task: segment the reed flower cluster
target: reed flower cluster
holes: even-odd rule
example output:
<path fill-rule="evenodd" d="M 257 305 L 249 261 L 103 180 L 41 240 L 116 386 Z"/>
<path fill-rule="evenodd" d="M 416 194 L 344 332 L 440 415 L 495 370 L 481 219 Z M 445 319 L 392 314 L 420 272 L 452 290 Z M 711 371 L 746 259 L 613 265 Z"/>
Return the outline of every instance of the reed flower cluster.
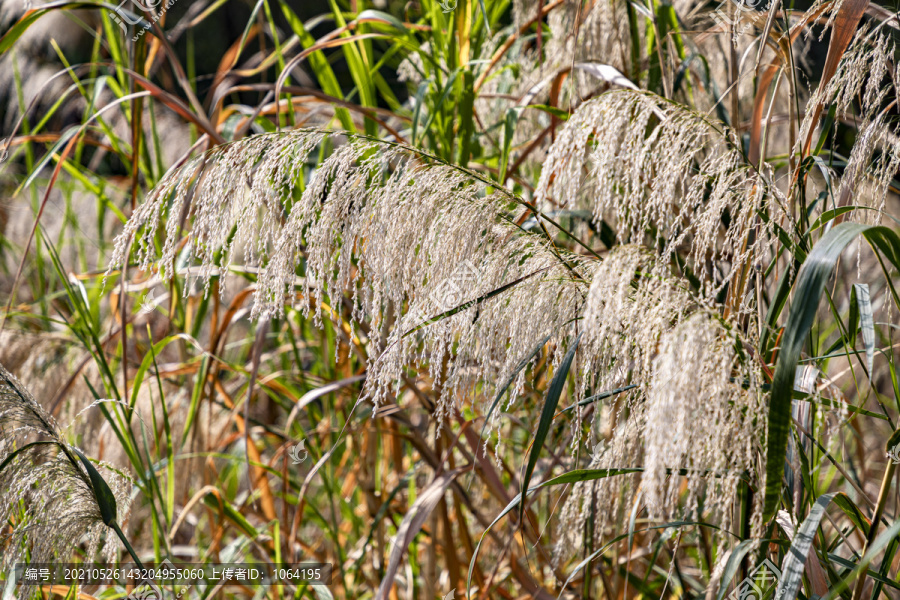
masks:
<path fill-rule="evenodd" d="M 631 90 L 617 90 L 584 103 L 567 122 L 550 151 L 535 193 L 542 209 L 557 206 L 590 210 L 597 224 L 603 220 L 615 225 L 620 242 L 649 243 L 666 256 L 684 246 L 689 247 L 690 266 L 712 284 L 706 292 L 712 297 L 753 250 L 744 243 L 757 211 L 769 208 L 762 203 L 770 187 L 744 160 L 736 137 L 730 129 L 721 130 L 703 116 L 682 105 L 668 102 L 655 95 Z M 727 265 L 722 274 L 712 267 L 715 260 L 724 260 Z M 766 238 L 759 234 L 757 242 Z"/>
<path fill-rule="evenodd" d="M 459 589 L 469 559 L 466 595 L 619 597 L 647 597 L 728 596 L 754 560 L 777 562 L 790 595 L 876 597 L 894 582 L 865 575 L 891 572 L 897 508 L 892 459 L 900 452 L 890 391 L 900 389 L 891 355 L 900 253 L 891 214 L 897 211 L 900 133 L 895 14 L 875 4 L 814 0 L 806 13 L 764 2 L 586 0 L 424 0 L 411 3 L 331 3 L 331 10 L 280 2 L 254 13 L 254 33 L 233 41 L 211 77 L 196 72 L 192 46 L 175 40 L 230 10 L 225 2 L 129 40 L 101 9 L 90 10 L 91 61 L 68 63 L 50 80 L 20 75 L 16 58 L 42 50 L 24 35 L 34 21 L 72 8 L 65 2 L 23 15 L 0 3 L 0 21 L 19 22 L 0 38 L 0 78 L 17 91 L 8 159 L 0 167 L 17 193 L 31 189 L 39 205 L 0 206 L 0 231 L 24 257 L 6 256 L 9 310 L 0 332 L 29 332 L 4 353 L 37 397 L 57 396 L 50 412 L 0 366 L 0 572 L 14 563 L 114 557 L 117 535 L 134 562 L 142 560 L 116 521 L 128 515 L 132 479 L 88 458 L 74 443 L 136 474 L 143 499 L 133 529 L 145 541 L 152 528 L 154 561 L 188 548 L 246 551 L 263 562 L 310 552 L 342 566 L 337 596 L 434 597 Z M 80 426 L 77 439 L 59 426 L 97 394 L 104 420 Z M 831 34 L 827 57 L 810 49 L 818 33 Z M 528 543 L 514 549 L 499 528 L 509 525 Z M 353 528 L 332 526 L 333 518 L 353 513 Z M 52 337 L 59 353 L 28 340 Z M 129 398 L 126 415 L 105 408 Z M 856 250 L 856 280 L 844 274 Z M 135 52 L 150 57 L 137 74 Z M 165 32 L 174 48 L 152 41 Z"/>
<path fill-rule="evenodd" d="M 592 363 L 590 371 L 601 374 L 597 385 L 604 389 L 618 388 L 632 380 L 643 384 L 652 370 L 652 358 L 656 355 L 660 337 L 679 322 L 697 303 L 691 296 L 649 250 L 639 245 L 621 245 L 612 250 L 596 271 L 588 294 L 584 317 L 586 341 L 590 350 L 587 354 Z"/>
<path fill-rule="evenodd" d="M 756 458 L 763 440 L 758 432 L 765 429 L 766 400 L 761 388 L 761 374 L 748 365 L 740 337 L 727 330 L 716 316 L 700 310 L 661 338 L 659 354 L 654 360 L 646 406 L 644 486 L 646 502 L 654 516 L 670 520 L 674 515 L 682 483 L 673 475 L 681 470 L 687 474 L 687 494 L 683 510 L 685 515 L 696 514 L 699 498 L 704 498 L 704 508 L 711 511 L 726 529 L 730 523 L 730 505 L 741 479 L 749 481 L 755 472 Z"/>
<path fill-rule="evenodd" d="M 602 260 L 569 252 L 516 225 L 535 212 L 502 188 L 492 192 L 477 175 L 401 146 L 348 135 L 314 170 L 305 167 L 310 152 L 333 138 L 320 131 L 297 131 L 260 136 L 225 147 L 169 174 L 137 211 L 118 240 L 111 268 L 123 263 L 136 233 L 140 266 L 172 274 L 180 232 L 173 215 L 194 216 L 186 248 L 207 275 L 226 268 L 237 252 L 247 264 L 260 264 L 253 315 L 263 319 L 281 316 L 287 303 L 319 323 L 327 316 L 340 322 L 342 304 L 350 308 L 352 335 L 368 335 L 366 394 L 377 406 L 397 393 L 411 365 L 425 371 L 440 395 L 435 417 L 442 420 L 461 407 L 460 399 L 476 390 L 491 399 L 501 382 L 513 378 L 507 407 L 520 397 L 526 382 L 521 360 L 532 355 L 537 341 L 550 347 L 549 366 L 556 367 L 577 333 L 584 334 L 574 375 L 576 396 L 637 382 L 638 387 L 610 410 L 594 412 L 609 432 L 606 457 L 617 464 L 634 463 L 651 450 L 651 498 L 658 505 L 673 494 L 660 470 L 684 465 L 696 494 L 710 471 L 722 471 L 733 456 L 714 457 L 715 443 L 733 436 L 750 445 L 754 429 L 740 429 L 749 423 L 759 426 L 765 403 L 746 404 L 746 419 L 725 420 L 721 406 L 741 396 L 729 378 L 741 378 L 734 354 L 715 354 L 726 346 L 718 331 L 700 328 L 693 353 L 676 356 L 673 350 L 692 325 L 709 323 L 687 318 L 702 307 L 714 307 L 708 298 L 694 296 L 653 250 L 634 243 L 618 246 Z M 696 178 L 686 174 L 672 187 L 650 191 L 649 207 L 640 215 L 621 213 L 633 231 L 652 225 L 670 232 L 678 243 L 689 234 L 697 247 L 716 243 L 721 211 L 732 210 L 732 223 L 750 218 L 736 199 L 752 187 L 750 176 L 737 166 L 734 153 L 723 150 L 704 162 L 714 198 L 705 209 L 697 197 L 691 219 L 665 216 L 665 194 L 701 195 Z M 653 428 L 663 426 L 667 413 L 688 408 L 668 405 L 705 396 L 715 399 L 692 432 L 711 446 L 681 440 L 693 453 L 664 457 L 665 445 Z M 657 144 L 674 157 L 646 171 L 662 179 L 664 170 L 690 171 L 690 160 L 674 159 L 709 134 L 709 128 L 673 109 L 668 118 L 695 125 L 675 141 Z M 605 95 L 616 109 L 632 108 L 632 118 L 649 118 L 666 107 L 639 95 Z M 676 400 L 658 390 L 661 380 L 695 371 L 697 359 L 725 362 L 701 365 L 709 377 L 683 381 Z M 595 157 L 601 179 L 623 176 L 623 186 L 639 186 L 611 157 Z M 465 263 L 470 276 L 436 315 L 435 302 Z M 629 135 L 627 118 L 620 125 L 622 151 L 633 161 L 649 152 Z M 559 151 L 548 167 L 560 177 L 544 190 L 570 189 Z M 157 264 L 154 243 L 163 211 L 169 210 L 161 259 Z M 577 128 L 566 127 L 565 142 L 586 145 Z M 575 115 L 587 115 L 614 109 L 598 101 Z M 609 487 L 610 499 L 626 477 L 595 485 Z M 723 498 L 734 489 L 732 478 L 719 485 Z M 727 230 L 726 242 L 736 244 L 738 231 Z M 616 202 L 612 194 L 600 204 Z M 498 410 L 489 423 L 496 427 Z"/>
<path fill-rule="evenodd" d="M 622 389 L 632 382 L 636 384 L 606 410 L 596 411 L 597 436 L 588 468 L 640 468 L 644 472 L 576 484 L 561 513 L 558 557 L 574 547 L 581 547 L 589 519 L 593 522 L 594 544 L 600 544 L 607 533 L 605 527 L 614 519 L 629 496 L 637 502 L 638 489 L 653 518 L 670 519 L 696 517 L 701 497 L 704 509 L 727 525 L 731 518 L 731 506 L 741 480 L 759 484 L 758 453 L 764 442 L 768 398 L 761 388 L 761 374 L 752 367 L 744 348 L 746 341 L 710 307 L 683 288 L 680 281 L 659 264 L 652 252 L 638 246 L 625 245 L 617 247 L 597 269 L 588 297 L 585 319 L 587 372 L 601 374 L 590 380 L 597 389 Z"/>
<path fill-rule="evenodd" d="M 357 138 L 348 139 L 314 170 L 303 172 L 306 156 L 326 138 L 322 132 L 299 130 L 279 135 L 259 136 L 230 146 L 168 175 L 147 201 L 139 207 L 118 240 L 112 267 L 124 263 L 133 234 L 142 228 L 137 251 L 142 266 L 151 268 L 156 259 L 153 243 L 162 211 L 194 216 L 188 247 L 206 275 L 226 269 L 240 247 L 245 264 L 263 264 L 255 293 L 254 316 L 264 318 L 282 315 L 286 301 L 320 323 L 328 302 L 338 309 L 327 313 L 338 320 L 344 292 L 350 292 L 354 322 L 365 321 L 371 330 L 366 394 L 377 404 L 390 396 L 405 375 L 408 365 L 428 365 L 435 388 L 443 389 L 438 416 L 448 415 L 455 394 L 483 383 L 490 386 L 506 378 L 537 341 L 551 336 L 562 351 L 573 333 L 572 323 L 582 305 L 594 263 L 583 257 L 555 249 L 543 237 L 524 231 L 513 223 L 526 210 L 505 192 L 486 193 L 486 186 L 461 168 L 430 162 L 409 148 Z M 421 313 L 464 263 L 478 274 L 466 282 L 454 314 L 428 324 L 426 330 L 418 331 L 418 320 L 404 317 Z M 168 219 L 160 268 L 164 276 L 173 273 L 179 232 L 176 218 Z M 504 294 L 486 297 L 493 291 L 516 281 Z M 451 351 L 456 358 L 440 370 Z M 301 175 L 308 176 L 299 193 Z"/>
<path fill-rule="evenodd" d="M 31 395 L 14 376 L 0 366 L 0 521 L 5 529 L 0 529 L 0 569 L 7 572 L 24 559 L 34 563 L 64 562 L 76 546 L 83 543 L 88 556 L 93 557 L 100 551 L 111 563 L 118 543 L 105 524 L 89 476 L 74 455 L 78 451 L 65 441 L 55 420 Z M 131 488 L 130 481 L 113 470 L 103 468 L 123 518 L 127 518 Z M 23 598 L 29 588 L 25 586 L 19 590 Z"/>
<path fill-rule="evenodd" d="M 889 102 L 888 98 L 896 98 L 900 87 L 900 76 L 890 65 L 889 58 L 895 54 L 896 46 L 887 32 L 863 27 L 858 30 L 831 80 L 817 89 L 810 101 L 812 105 L 832 106 L 837 117 L 856 122 L 858 128 L 857 139 L 852 149 L 839 185 L 832 193 L 839 198 L 839 205 L 846 206 L 852 204 L 864 209 L 852 211 L 850 218 L 860 222 L 879 223 L 883 214 L 891 182 L 900 167 L 900 129 L 892 115 L 896 100 Z M 811 110 L 802 122 L 800 141 L 811 136 L 816 125 L 813 119 L 814 114 Z"/>

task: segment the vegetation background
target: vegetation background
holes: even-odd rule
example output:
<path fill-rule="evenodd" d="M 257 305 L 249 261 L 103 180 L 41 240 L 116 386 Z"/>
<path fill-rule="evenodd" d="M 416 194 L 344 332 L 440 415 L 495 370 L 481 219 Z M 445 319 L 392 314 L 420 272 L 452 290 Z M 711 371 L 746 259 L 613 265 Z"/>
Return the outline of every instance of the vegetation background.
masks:
<path fill-rule="evenodd" d="M 206 0 L 91 2 L 1 0 L 0 5 L 0 303 L 0 567 L 3 598 L 28 595 L 13 586 L 11 566 L 22 561 L 326 562 L 335 565 L 331 586 L 195 586 L 191 597 L 478 598 L 898 598 L 900 391 L 894 356 L 899 268 L 897 6 L 860 0 L 743 4 L 680 0 L 347 0 Z M 118 598 L 133 591 L 120 586 L 46 586 L 45 596 Z M 778 569 L 778 584 L 759 576 L 764 559 Z"/>

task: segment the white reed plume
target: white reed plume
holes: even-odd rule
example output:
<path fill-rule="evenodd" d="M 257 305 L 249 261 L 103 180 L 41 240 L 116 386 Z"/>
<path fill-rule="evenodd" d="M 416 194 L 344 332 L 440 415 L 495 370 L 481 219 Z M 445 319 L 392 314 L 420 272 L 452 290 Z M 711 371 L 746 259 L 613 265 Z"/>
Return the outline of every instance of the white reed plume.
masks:
<path fill-rule="evenodd" d="M 702 497 L 703 507 L 727 523 L 730 518 L 729 508 L 742 478 L 758 483 L 760 449 L 764 445 L 767 397 L 759 387 L 761 379 L 742 348 L 747 344 L 735 330 L 724 325 L 714 310 L 688 292 L 646 249 L 628 245 L 616 248 L 595 272 L 587 303 L 585 322 L 586 371 L 595 375 L 590 380 L 599 390 L 617 389 L 633 382 L 636 386 L 597 414 L 601 436 L 588 468 L 642 468 L 644 472 L 576 484 L 562 511 L 558 557 L 581 544 L 587 518 L 594 519 L 594 544 L 600 544 L 624 502 L 637 501 L 638 483 L 653 518 L 691 517 Z M 682 497 L 680 483 L 687 480 L 687 494 Z"/>
<path fill-rule="evenodd" d="M 900 78 L 889 64 L 890 57 L 894 56 L 896 47 L 888 32 L 861 27 L 842 58 L 834 75 L 827 85 L 818 86 L 809 105 L 833 106 L 837 116 L 856 122 L 858 134 L 838 187 L 841 205 L 851 204 L 876 210 L 854 210 L 848 217 L 861 222 L 880 222 L 890 184 L 900 165 L 900 130 L 890 113 L 893 104 L 885 101 L 900 90 Z M 810 109 L 802 122 L 800 140 L 805 140 L 817 124 L 813 119 L 817 114 Z"/>
<path fill-rule="evenodd" d="M 853 204 L 876 209 L 872 211 L 852 211 L 852 218 L 860 222 L 879 223 L 884 212 L 888 192 L 892 181 L 900 166 L 900 132 L 888 125 L 886 112 L 881 112 L 872 119 L 862 124 L 840 182 L 840 198 L 851 199 Z"/>
<path fill-rule="evenodd" d="M 710 277 L 714 287 L 705 292 L 710 295 L 731 279 L 731 271 L 741 265 L 751 250 L 743 246 L 749 229 L 769 187 L 744 160 L 737 140 L 729 129 L 720 132 L 706 117 L 651 94 L 629 90 L 615 90 L 583 104 L 568 121 L 551 149 L 535 192 L 541 206 L 559 205 L 591 210 L 598 222 L 603 219 L 615 225 L 620 241 L 642 243 L 646 240 L 666 253 L 686 244 L 691 248 L 690 263 L 699 276 Z M 729 268 L 720 276 L 711 268 L 710 259 L 727 259 Z"/>
<path fill-rule="evenodd" d="M 12 529 L 0 530 L 0 570 L 7 571 L 26 556 L 33 563 L 64 562 L 78 544 L 85 542 L 88 556 L 94 557 L 100 548 L 103 533 L 111 526 L 121 537 L 115 518 L 127 518 L 131 487 L 130 480 L 101 464 L 106 479 L 112 482 L 111 492 L 115 502 L 107 501 L 105 511 L 98 499 L 100 483 L 94 480 L 84 464 L 87 459 L 61 437 L 57 424 L 16 378 L 0 366 L 0 523 Z M 111 562 L 116 544 L 115 536 L 107 535 L 102 554 Z M 20 597 L 27 595 L 28 586 L 22 586 Z"/>
<path fill-rule="evenodd" d="M 872 31 L 867 27 L 863 27 L 858 30 L 839 63 L 835 73 L 826 85 L 819 85 L 810 99 L 810 104 L 834 105 L 837 117 L 850 117 L 858 106 L 861 120 L 866 121 L 871 120 L 883 107 L 883 101 L 893 87 L 897 88 L 898 84 L 889 77 L 889 57 L 893 56 L 895 45 L 888 34 L 883 31 Z M 811 110 L 801 124 L 800 139 L 805 139 L 811 128 L 818 124 L 812 121 L 813 113 Z"/>
<path fill-rule="evenodd" d="M 586 347 L 590 347 L 590 371 L 599 375 L 595 385 L 603 389 L 617 388 L 631 381 L 645 384 L 651 371 L 651 363 L 662 335 L 678 323 L 696 302 L 649 250 L 636 245 L 624 245 L 614 248 L 596 271 L 588 295 L 585 313 Z"/>
<path fill-rule="evenodd" d="M 168 175 L 135 214 L 117 243 L 111 269 L 125 262 L 133 236 L 140 234 L 136 247 L 139 263 L 147 269 L 156 263 L 164 276 L 171 276 L 185 218 L 194 217 L 186 242 L 206 274 L 227 266 L 239 251 L 243 261 L 260 265 L 253 314 L 261 319 L 281 315 L 287 302 L 320 324 L 324 312 L 337 321 L 347 308 L 355 335 L 366 336 L 369 358 L 365 392 L 376 405 L 396 392 L 413 365 L 428 373 L 433 390 L 441 390 L 436 416 L 442 419 L 459 406 L 464 393 L 477 389 L 490 399 L 541 339 L 549 341 L 551 367 L 559 362 L 578 330 L 584 333 L 575 375 L 578 396 L 588 388 L 607 389 L 633 382 L 639 386 L 604 411 L 611 421 L 604 457 L 616 466 L 639 466 L 647 444 L 648 404 L 660 344 L 691 312 L 715 308 L 707 296 L 695 296 L 653 251 L 634 245 L 618 246 L 602 261 L 557 249 L 546 236 L 528 232 L 514 225 L 534 209 L 479 176 L 404 146 L 348 135 L 342 139 L 317 131 L 299 130 L 236 142 Z M 689 228 L 695 241 L 704 235 L 737 241 L 737 233 L 717 232 L 722 211 L 731 210 L 732 223 L 741 222 L 741 209 L 724 182 L 751 181 L 734 156 L 724 151 L 716 161 L 701 160 L 703 172 L 715 174 L 705 188 L 721 211 L 714 217 L 696 202 L 694 222 L 667 224 L 679 240 Z M 625 480 L 616 477 L 588 487 L 616 503 Z M 317 146 L 337 140 L 339 145 L 314 168 L 305 166 L 306 158 Z M 663 112 L 666 104 L 642 96 L 609 94 L 625 108 L 650 101 Z M 526 379 L 521 369 L 511 386 L 510 405 L 520 396 Z M 160 228 L 165 227 L 162 258 L 157 262 L 153 244 Z M 701 194 L 689 174 L 678 191 Z M 576 498 L 566 514 L 584 514 Z M 699 397 L 692 390 L 683 402 Z M 656 114 L 651 108 L 634 115 Z M 740 471 L 747 465 L 727 463 Z"/>
<path fill-rule="evenodd" d="M 643 432 L 645 448 L 645 470 L 642 483 L 649 509 L 655 517 L 666 519 L 674 516 L 682 480 L 676 473 L 683 469 L 687 483 L 687 499 L 681 510 L 686 518 L 695 512 L 702 494 L 704 509 L 713 512 L 727 530 L 731 513 L 730 508 L 741 478 L 747 479 L 755 474 L 756 458 L 762 446 L 766 408 L 765 397 L 760 388 L 761 376 L 738 351 L 742 343 L 739 336 L 725 328 L 718 318 L 704 311 L 699 311 L 662 337 L 647 397 L 646 424 Z"/>
<path fill-rule="evenodd" d="M 351 136 L 313 170 L 303 171 L 305 156 L 326 138 L 323 132 L 299 130 L 287 133 L 259 136 L 231 145 L 170 174 L 136 212 L 118 240 L 111 268 L 124 263 L 133 234 L 144 228 L 136 249 L 140 263 L 148 268 L 155 260 L 153 241 L 164 209 L 169 206 L 163 254 L 158 266 L 166 277 L 172 273 L 182 213 L 195 216 L 188 238 L 194 256 L 201 261 L 204 274 L 227 266 L 242 243 L 244 262 L 261 264 L 253 311 L 255 317 L 281 315 L 285 303 L 292 301 L 305 314 L 321 320 L 322 303 L 330 302 L 336 319 L 347 292 L 355 322 L 366 322 L 376 334 L 369 341 L 367 392 L 376 403 L 392 393 L 411 365 L 428 365 L 434 387 L 443 390 L 437 416 L 446 415 L 455 393 L 484 382 L 490 388 L 506 378 L 537 341 L 551 335 L 551 346 L 563 350 L 575 330 L 571 324 L 580 313 L 594 261 L 553 248 L 545 237 L 523 231 L 512 222 L 526 210 L 511 194 L 502 191 L 486 196 L 486 184 L 475 175 L 429 158 L 409 148 Z M 432 318 L 459 307 L 458 311 L 415 332 L 423 317 Z M 452 348 L 455 357 L 442 375 L 441 367 Z M 392 330 L 387 316 L 402 314 Z M 486 296 L 512 282 L 517 284 L 493 296 Z M 221 267 L 213 263 L 217 252 L 222 252 Z M 457 281 L 464 265 L 465 281 Z"/>

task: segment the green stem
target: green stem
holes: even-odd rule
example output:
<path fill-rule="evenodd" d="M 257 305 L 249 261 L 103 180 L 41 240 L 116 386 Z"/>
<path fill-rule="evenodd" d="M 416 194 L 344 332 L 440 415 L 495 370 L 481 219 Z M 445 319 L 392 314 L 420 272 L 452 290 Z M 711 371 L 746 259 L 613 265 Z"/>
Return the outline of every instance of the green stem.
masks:
<path fill-rule="evenodd" d="M 139 568 L 143 570 L 144 567 L 133 548 L 118 524 L 115 520 L 110 522 L 109 527 L 113 529 L 120 539 Z"/>
<path fill-rule="evenodd" d="M 886 504 L 894 474 L 897 465 L 891 460 L 887 465 L 882 481 L 877 503 L 873 517 L 871 526 L 862 551 L 860 556 L 865 556 L 866 552 L 873 542 L 875 538 L 877 527 L 882 517 Z M 860 574 L 856 582 L 852 598 L 852 600 L 861 600 L 866 579 L 866 572 L 864 569 Z"/>

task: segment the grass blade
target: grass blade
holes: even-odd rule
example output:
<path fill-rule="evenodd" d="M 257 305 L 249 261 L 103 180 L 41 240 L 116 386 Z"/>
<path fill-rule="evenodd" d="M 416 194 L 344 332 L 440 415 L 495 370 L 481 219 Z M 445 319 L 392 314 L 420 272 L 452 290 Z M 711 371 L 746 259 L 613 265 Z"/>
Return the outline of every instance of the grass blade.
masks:
<path fill-rule="evenodd" d="M 95 497 L 98 503 L 103 521 L 105 525 L 110 526 L 114 523 L 117 517 L 117 503 L 114 495 L 106 482 L 91 462 L 78 449 L 70 448 L 78 457 L 85 468 L 89 476 Z"/>
<path fill-rule="evenodd" d="M 418 533 L 427 518 L 442 499 L 447 488 L 464 469 L 456 469 L 436 476 L 435 478 L 416 500 L 411 508 L 399 526 L 386 571 L 374 600 L 383 600 L 387 598 L 397 572 L 400 566 L 400 562 L 408 546 Z"/>
<path fill-rule="evenodd" d="M 527 490 L 526 494 L 520 493 L 508 504 L 483 532 L 481 538 L 475 548 L 470 563 L 467 580 L 466 595 L 471 587 L 472 576 L 479 551 L 484 539 L 493 527 L 506 515 L 516 508 L 527 494 L 542 488 L 562 484 L 574 483 L 605 478 L 620 475 L 624 475 L 644 471 L 640 468 L 612 468 L 608 469 L 588 469 L 572 471 L 543 482 Z M 624 534 L 623 538 L 628 536 Z"/>
<path fill-rule="evenodd" d="M 579 334 L 565 355 L 549 386 L 546 400 L 540 418 L 537 430 L 535 434 L 521 486 L 522 496 L 526 493 L 533 471 L 550 428 L 553 419 L 576 351 L 583 334 Z M 523 502 L 520 509 L 520 521 L 524 517 L 525 503 Z"/>
<path fill-rule="evenodd" d="M 484 439 L 484 432 L 490 419 L 500 400 L 521 371 L 541 350 L 545 346 L 552 336 L 552 333 L 542 340 L 535 347 L 527 356 L 523 358 L 510 375 L 503 385 L 499 388 L 495 397 L 492 403 L 484 417 L 484 423 L 482 427 L 480 438 Z"/>
<path fill-rule="evenodd" d="M 0 464 L 0 472 L 18 455 L 36 446 L 43 445 L 58 445 L 58 442 L 50 440 L 38 441 L 26 444 L 12 452 Z"/>
<path fill-rule="evenodd" d="M 856 321 L 854 317 L 858 317 L 864 344 L 866 356 L 866 362 L 869 376 L 872 377 L 873 367 L 875 338 L 874 331 L 874 325 L 872 309 L 870 298 L 869 287 L 867 284 L 853 284 L 851 294 L 851 324 L 850 335 L 855 337 L 856 333 Z"/>
<path fill-rule="evenodd" d="M 820 297 L 840 255 L 848 244 L 869 227 L 857 224 L 846 223 L 837 226 L 827 233 L 812 250 L 798 273 L 794 299 L 790 307 L 772 385 L 767 438 L 766 478 L 763 517 L 767 522 L 775 515 L 781 494 L 781 483 L 790 429 L 792 396 L 795 373 L 803 345 L 815 319 Z"/>
<path fill-rule="evenodd" d="M 818 498 L 794 536 L 793 542 L 782 566 L 782 575 L 776 591 L 776 597 L 795 598 L 799 590 L 806 562 L 814 540 L 815 533 L 825 513 L 825 510 L 837 493 L 823 494 Z"/>
<path fill-rule="evenodd" d="M 728 589 L 728 584 L 734 577 L 737 572 L 744 557 L 753 549 L 753 544 L 757 540 L 749 539 L 743 541 L 735 547 L 729 556 L 724 570 L 722 576 L 719 581 L 719 588 L 717 593 L 716 600 L 723 600 L 724 596 Z"/>

